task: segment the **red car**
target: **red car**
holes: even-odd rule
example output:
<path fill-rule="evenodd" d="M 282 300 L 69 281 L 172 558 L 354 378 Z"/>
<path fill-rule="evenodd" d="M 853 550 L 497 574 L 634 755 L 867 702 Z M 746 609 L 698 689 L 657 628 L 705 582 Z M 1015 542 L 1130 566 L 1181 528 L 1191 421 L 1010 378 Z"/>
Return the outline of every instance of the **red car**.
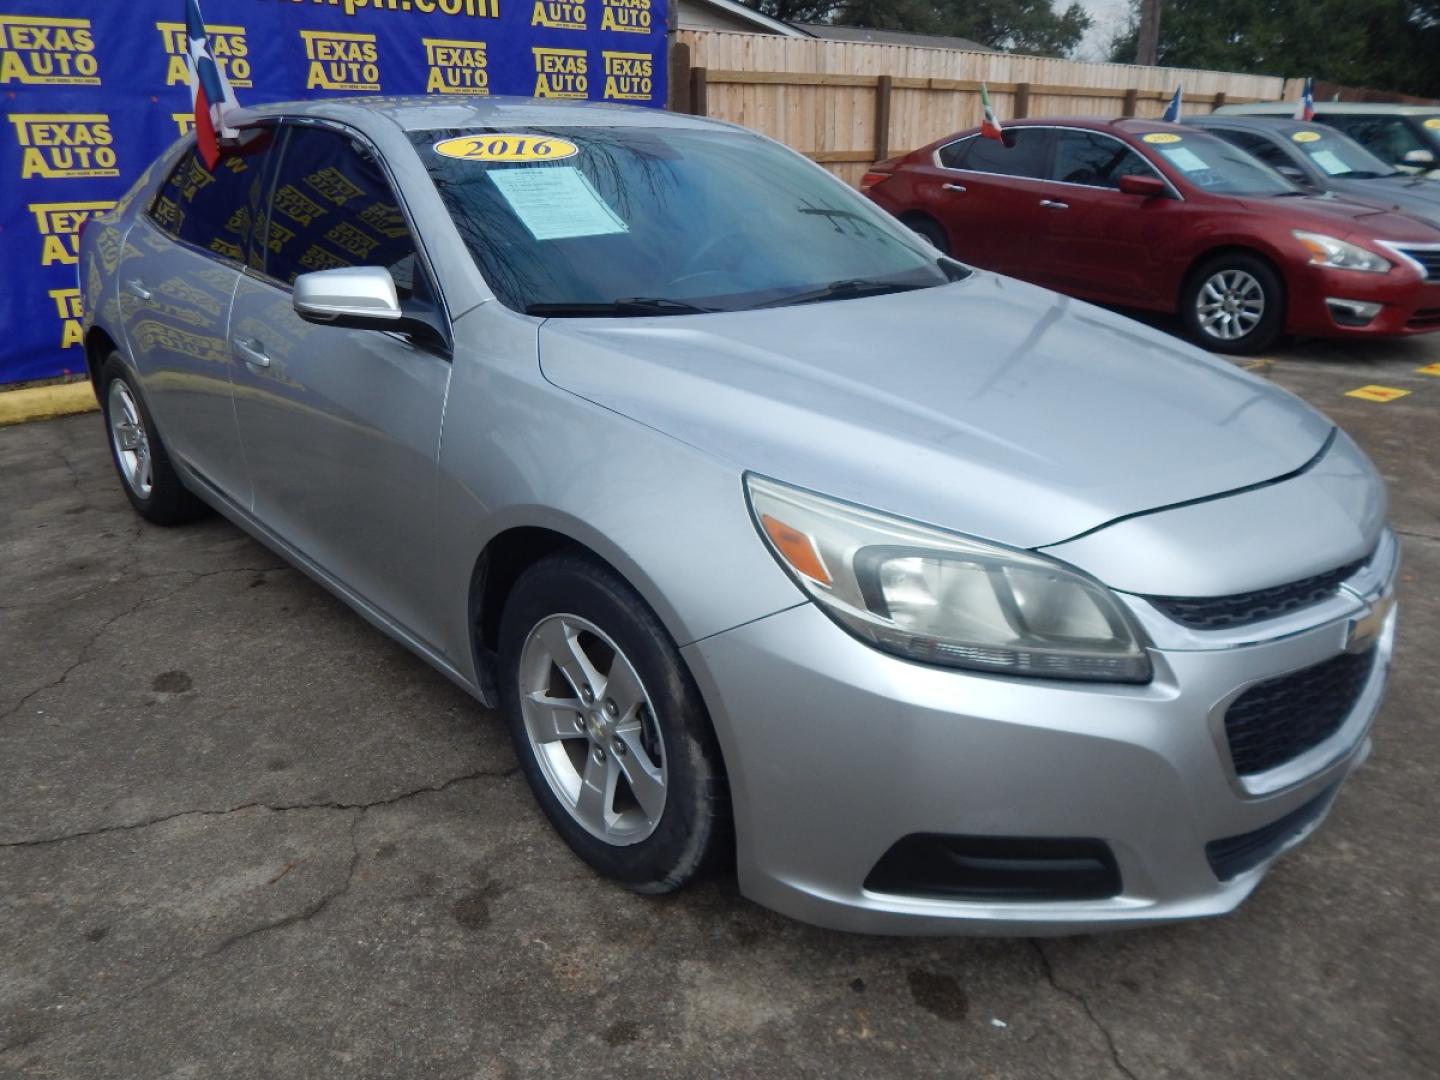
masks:
<path fill-rule="evenodd" d="M 1440 330 L 1440 230 L 1418 219 L 1328 197 L 1311 197 L 1243 150 L 1193 128 L 1143 120 L 1020 120 L 1006 126 L 1003 144 L 972 129 L 876 165 L 861 185 L 874 201 L 929 239 L 938 249 L 968 262 L 1096 302 L 1179 314 L 1194 339 L 1216 351 L 1240 353 L 1262 350 L 1283 332 L 1309 336 L 1394 335 Z"/>

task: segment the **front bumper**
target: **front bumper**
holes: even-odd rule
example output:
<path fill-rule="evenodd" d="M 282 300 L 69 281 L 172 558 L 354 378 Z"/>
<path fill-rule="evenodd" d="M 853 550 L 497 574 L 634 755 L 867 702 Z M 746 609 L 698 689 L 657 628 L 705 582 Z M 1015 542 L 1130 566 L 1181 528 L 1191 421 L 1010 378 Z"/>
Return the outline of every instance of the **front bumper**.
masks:
<path fill-rule="evenodd" d="M 1299 279 L 1292 288 L 1285 329 L 1294 334 L 1320 336 L 1401 336 L 1440 331 L 1440 282 L 1421 279 L 1419 272 L 1407 265 L 1401 270 L 1382 275 L 1306 266 L 1299 273 Z M 1379 312 L 1361 325 L 1351 325 L 1342 308 L 1339 318 L 1333 300 L 1379 305 Z"/>
<path fill-rule="evenodd" d="M 687 646 L 684 652 L 707 700 L 727 761 L 736 816 L 740 888 L 749 898 L 804 921 L 847 931 L 905 934 L 1063 934 L 1217 915 L 1232 910 L 1253 890 L 1274 857 L 1224 883 L 1206 857 L 1206 844 L 1262 829 L 1311 803 L 1321 808 L 1279 850 L 1294 846 L 1320 823 L 1341 781 L 1369 755 L 1369 725 L 1380 703 L 1393 644 L 1395 616 L 1391 610 L 1376 643 L 1376 664 L 1341 729 L 1304 759 L 1303 773 L 1288 764 L 1271 775 L 1241 779 L 1231 766 L 1224 730 L 1224 709 L 1250 685 L 1343 653 L 1350 623 L 1368 604 L 1353 596 L 1344 615 L 1328 606 L 1325 621 L 1274 639 L 1220 648 L 1152 649 L 1156 678 L 1145 686 L 1026 680 L 964 673 L 917 665 L 878 652 L 848 635 L 809 603 Z M 869 872 L 897 840 L 915 833 L 1010 837 L 1091 837 L 1107 842 L 1121 873 L 1120 895 L 1101 900 L 1013 902 L 934 899 L 872 892 L 863 886 Z"/>

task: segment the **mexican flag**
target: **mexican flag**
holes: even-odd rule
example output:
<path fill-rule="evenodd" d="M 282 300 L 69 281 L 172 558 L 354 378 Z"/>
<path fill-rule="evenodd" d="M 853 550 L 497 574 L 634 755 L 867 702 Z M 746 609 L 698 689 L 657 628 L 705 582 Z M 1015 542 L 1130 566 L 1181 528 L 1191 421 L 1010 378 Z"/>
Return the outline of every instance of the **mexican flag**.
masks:
<path fill-rule="evenodd" d="M 983 109 L 983 118 L 981 128 L 981 135 L 1003 143 L 1002 126 L 993 109 L 986 86 L 982 83 L 980 90 Z"/>

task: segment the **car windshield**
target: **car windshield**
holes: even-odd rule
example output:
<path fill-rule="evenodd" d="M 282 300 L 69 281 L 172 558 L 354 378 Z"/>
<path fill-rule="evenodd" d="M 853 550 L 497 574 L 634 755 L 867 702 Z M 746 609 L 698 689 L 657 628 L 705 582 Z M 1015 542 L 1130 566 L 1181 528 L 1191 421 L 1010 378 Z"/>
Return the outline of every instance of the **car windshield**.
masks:
<path fill-rule="evenodd" d="M 1440 157 L 1440 111 L 1432 115 L 1423 115 L 1415 117 L 1416 122 L 1427 138 L 1433 150 L 1437 153 L 1437 157 Z"/>
<path fill-rule="evenodd" d="M 1290 136 L 1295 146 L 1319 169 L 1328 176 L 1344 179 L 1371 179 L 1395 174 L 1395 170 L 1352 139 L 1331 131 L 1309 128 L 1294 131 Z"/>
<path fill-rule="evenodd" d="M 1190 183 L 1211 193 L 1247 196 L 1266 196 L 1298 194 L 1300 189 L 1249 153 L 1217 137 L 1197 132 L 1151 132 L 1139 135 L 1144 147 L 1151 156 L 1168 165 Z"/>
<path fill-rule="evenodd" d="M 943 285 L 966 273 L 842 184 L 833 181 L 791 152 L 753 135 L 712 128 L 580 127 L 435 130 L 409 133 L 468 249 L 501 302 L 515 310 L 543 316 L 667 315 L 820 301 Z"/>

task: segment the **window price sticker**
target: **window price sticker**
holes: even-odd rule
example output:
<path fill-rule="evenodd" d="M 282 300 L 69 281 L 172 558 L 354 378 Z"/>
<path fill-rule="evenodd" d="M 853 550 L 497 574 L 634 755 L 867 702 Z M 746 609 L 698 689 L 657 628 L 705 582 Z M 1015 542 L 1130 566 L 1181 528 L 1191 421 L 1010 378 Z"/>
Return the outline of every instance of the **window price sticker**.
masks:
<path fill-rule="evenodd" d="M 491 170 L 488 174 L 517 216 L 537 241 L 623 233 L 628 231 L 628 226 L 606 203 L 587 178 L 574 167 L 560 166 L 552 168 L 520 168 Z"/>

